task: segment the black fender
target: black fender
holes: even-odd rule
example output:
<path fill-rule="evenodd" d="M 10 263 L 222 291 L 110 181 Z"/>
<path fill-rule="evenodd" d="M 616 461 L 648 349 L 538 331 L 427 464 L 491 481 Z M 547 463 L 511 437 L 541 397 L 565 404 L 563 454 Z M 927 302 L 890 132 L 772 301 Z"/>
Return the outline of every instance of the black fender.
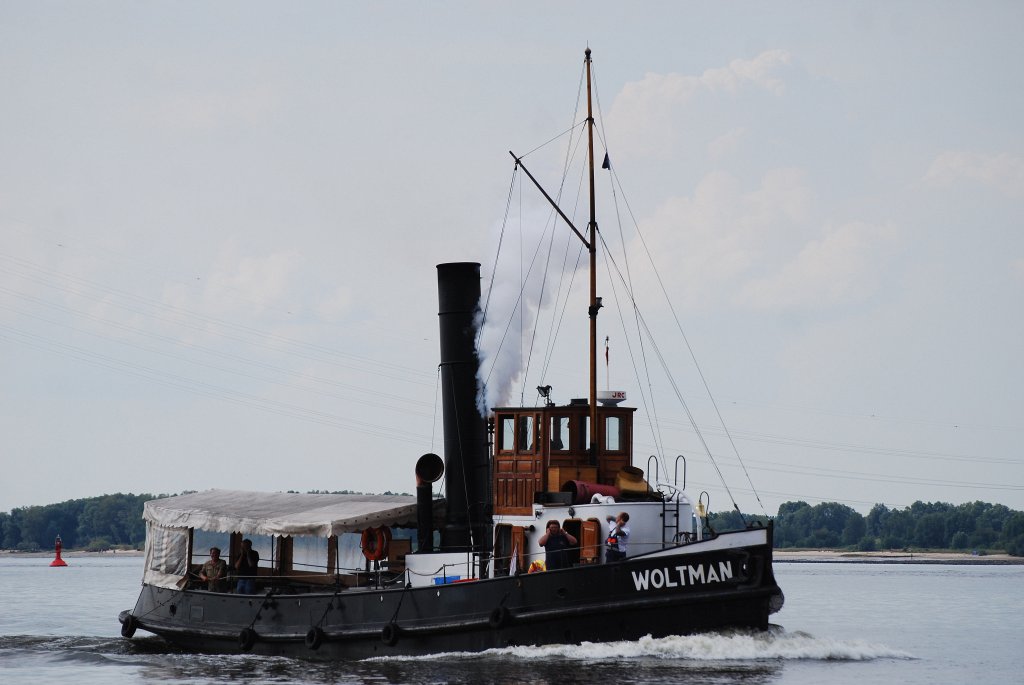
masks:
<path fill-rule="evenodd" d="M 509 622 L 511 615 L 508 609 L 503 606 L 497 606 L 490 614 L 488 618 L 488 625 L 492 628 L 496 629 L 504 627 Z"/>
<path fill-rule="evenodd" d="M 324 638 L 324 631 L 319 627 L 313 627 L 306 633 L 305 640 L 305 644 L 307 648 L 315 651 L 321 646 Z"/>
<path fill-rule="evenodd" d="M 396 623 L 392 622 L 384 626 L 381 632 L 381 639 L 383 643 L 389 646 L 393 646 L 398 642 L 400 630 L 399 626 Z"/>
<path fill-rule="evenodd" d="M 122 637 L 127 638 L 133 637 L 138 627 L 138 621 L 133 615 L 129 614 L 123 618 L 120 630 Z"/>
<path fill-rule="evenodd" d="M 244 628 L 239 634 L 239 645 L 242 651 L 247 652 L 253 647 L 257 638 L 257 633 L 251 628 Z"/>

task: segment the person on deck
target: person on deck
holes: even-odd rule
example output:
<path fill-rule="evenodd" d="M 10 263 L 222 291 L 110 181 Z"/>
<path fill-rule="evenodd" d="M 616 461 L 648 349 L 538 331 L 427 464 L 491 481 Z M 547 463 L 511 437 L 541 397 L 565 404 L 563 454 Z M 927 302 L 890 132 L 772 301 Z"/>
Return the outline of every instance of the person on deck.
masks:
<path fill-rule="evenodd" d="M 200 580 L 206 582 L 208 591 L 221 591 L 224 579 L 226 579 L 228 570 L 226 562 L 220 558 L 220 549 L 217 547 L 212 547 L 209 551 L 210 559 L 203 564 L 198 575 Z"/>
<path fill-rule="evenodd" d="M 238 579 L 237 585 L 235 590 L 237 594 L 255 594 L 256 590 L 255 583 L 255 578 L 258 572 L 259 553 L 252 548 L 252 543 L 250 539 L 243 539 L 242 546 L 239 556 L 234 565 Z"/>
<path fill-rule="evenodd" d="M 577 539 L 562 528 L 557 520 L 550 520 L 547 524 L 546 532 L 537 543 L 546 550 L 546 570 L 552 570 L 571 567 L 571 563 L 568 550 L 578 544 Z"/>
<path fill-rule="evenodd" d="M 627 512 L 620 512 L 614 520 L 611 516 L 607 516 L 607 521 L 611 524 L 606 543 L 607 547 L 606 552 L 606 562 L 618 561 L 627 557 L 627 546 L 630 530 L 627 524 L 629 520 L 629 516 Z"/>

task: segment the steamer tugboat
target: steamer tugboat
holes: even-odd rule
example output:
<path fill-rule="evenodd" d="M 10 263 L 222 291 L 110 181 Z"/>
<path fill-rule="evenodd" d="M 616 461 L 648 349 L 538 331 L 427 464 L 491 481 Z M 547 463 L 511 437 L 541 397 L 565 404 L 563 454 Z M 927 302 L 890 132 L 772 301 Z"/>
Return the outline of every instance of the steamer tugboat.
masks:
<path fill-rule="evenodd" d="M 216 490 L 154 500 L 144 506 L 147 534 L 143 588 L 135 607 L 118 616 L 125 638 L 145 630 L 187 650 L 339 659 L 481 650 L 510 646 L 625 640 L 728 629 L 768 629 L 769 615 L 782 607 L 782 593 L 772 573 L 772 525 L 718 533 L 701 524 L 705 507 L 685 494 L 685 460 L 677 458 L 670 476 L 654 457 L 638 469 L 632 447 L 634 409 L 621 405 L 625 393 L 596 391 L 597 314 L 593 131 L 589 48 L 585 55 L 591 215 L 585 235 L 549 200 L 590 254 L 590 398 L 555 404 L 542 387 L 543 406 L 492 408 L 483 416 L 478 399 L 480 267 L 476 262 L 438 265 L 444 458 L 428 453 L 415 462 L 416 496 L 380 496 L 244 492 Z M 256 592 L 206 573 L 200 564 L 210 546 L 224 546 L 232 575 L 245 541 L 250 541 L 263 559 L 250 576 Z M 576 541 L 563 551 L 565 568 L 538 570 L 546 552 L 539 544 L 551 520 Z M 608 547 L 616 547 L 611 521 L 625 510 L 630 531 L 624 559 L 608 560 Z M 434 497 L 433 484 L 445 476 L 445 498 Z"/>

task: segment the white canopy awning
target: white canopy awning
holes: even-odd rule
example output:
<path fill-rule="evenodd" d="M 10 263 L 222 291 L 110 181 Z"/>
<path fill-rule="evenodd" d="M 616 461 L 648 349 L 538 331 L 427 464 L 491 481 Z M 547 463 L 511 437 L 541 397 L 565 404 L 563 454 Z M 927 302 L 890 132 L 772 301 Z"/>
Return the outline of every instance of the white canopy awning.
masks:
<path fill-rule="evenodd" d="M 166 528 L 190 528 L 218 532 L 236 532 L 259 535 L 306 535 L 322 537 L 360 531 L 368 527 L 384 525 L 416 526 L 416 497 L 404 495 L 308 494 L 294 493 L 265 493 L 231 490 L 210 490 L 197 493 L 152 500 L 145 503 L 143 517 L 147 521 Z M 437 521 L 443 516 L 444 500 L 434 500 L 434 516 Z"/>

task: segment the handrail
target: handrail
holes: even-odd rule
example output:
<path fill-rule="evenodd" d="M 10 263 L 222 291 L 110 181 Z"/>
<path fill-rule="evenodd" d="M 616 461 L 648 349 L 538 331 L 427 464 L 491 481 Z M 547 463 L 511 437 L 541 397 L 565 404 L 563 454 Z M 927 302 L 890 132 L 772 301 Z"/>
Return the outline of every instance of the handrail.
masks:
<path fill-rule="evenodd" d="M 681 455 L 677 455 L 675 462 L 675 471 L 674 475 L 675 483 L 678 487 L 678 469 L 679 461 L 682 460 L 683 462 L 683 480 L 682 489 L 686 489 L 687 462 L 684 455 L 680 454 Z"/>
<path fill-rule="evenodd" d="M 647 469 L 648 482 L 658 483 L 660 480 L 659 461 L 656 455 L 652 455 L 648 458 Z M 651 466 L 653 461 L 654 467 L 654 479 L 651 478 L 652 469 Z"/>

